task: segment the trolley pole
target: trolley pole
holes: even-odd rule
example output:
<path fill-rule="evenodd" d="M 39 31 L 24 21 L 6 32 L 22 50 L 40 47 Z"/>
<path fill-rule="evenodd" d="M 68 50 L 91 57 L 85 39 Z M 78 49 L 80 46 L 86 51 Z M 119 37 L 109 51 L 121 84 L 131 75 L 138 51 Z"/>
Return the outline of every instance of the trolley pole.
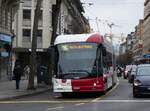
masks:
<path fill-rule="evenodd" d="M 98 22 L 98 17 L 96 17 L 96 20 L 97 30 L 100 34 L 100 30 Z"/>
<path fill-rule="evenodd" d="M 112 30 L 112 26 L 116 24 L 112 23 L 110 24 L 108 24 L 108 25 L 110 29 L 110 36 L 112 48 L 112 71 L 113 69 L 112 74 L 113 72 L 112 81 L 113 86 L 115 84 L 115 80 L 113 79 L 115 79 L 114 72 L 114 51 L 112 37 L 113 39 Z"/>

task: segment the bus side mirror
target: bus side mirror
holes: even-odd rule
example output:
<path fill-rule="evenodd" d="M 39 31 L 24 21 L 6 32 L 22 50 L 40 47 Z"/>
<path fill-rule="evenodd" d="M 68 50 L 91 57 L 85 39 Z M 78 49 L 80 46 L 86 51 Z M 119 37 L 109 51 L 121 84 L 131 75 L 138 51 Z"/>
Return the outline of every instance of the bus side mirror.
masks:
<path fill-rule="evenodd" d="M 104 47 L 102 47 L 102 55 L 105 56 L 106 56 L 106 48 Z"/>

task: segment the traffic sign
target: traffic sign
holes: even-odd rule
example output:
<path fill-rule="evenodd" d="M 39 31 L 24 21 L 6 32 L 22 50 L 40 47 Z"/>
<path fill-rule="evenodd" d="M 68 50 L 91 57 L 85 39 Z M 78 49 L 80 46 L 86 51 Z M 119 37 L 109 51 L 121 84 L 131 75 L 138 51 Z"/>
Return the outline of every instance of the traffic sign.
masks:
<path fill-rule="evenodd" d="M 150 54 L 146 54 L 145 56 L 144 54 L 144 58 L 149 58 L 150 60 Z"/>

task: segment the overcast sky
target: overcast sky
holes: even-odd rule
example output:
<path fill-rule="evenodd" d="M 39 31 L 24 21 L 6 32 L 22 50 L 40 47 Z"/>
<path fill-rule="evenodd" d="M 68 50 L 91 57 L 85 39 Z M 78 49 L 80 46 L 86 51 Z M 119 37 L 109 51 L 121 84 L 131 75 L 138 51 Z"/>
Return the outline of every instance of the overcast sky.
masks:
<path fill-rule="evenodd" d="M 96 17 L 98 18 L 99 30 L 101 34 L 109 33 L 109 29 L 107 23 L 112 23 L 112 22 L 117 25 L 115 26 L 113 26 L 113 33 L 119 35 L 121 35 L 121 33 L 124 33 L 125 35 L 135 30 L 135 27 L 138 23 L 139 19 L 141 19 L 143 18 L 144 8 L 144 1 L 146 0 L 80 0 L 84 3 L 92 3 L 94 4 L 90 6 L 87 4 L 83 4 L 85 11 L 86 18 L 87 17 L 89 17 L 91 26 L 94 30 L 94 31 L 98 31 L 98 29 L 96 25 Z"/>

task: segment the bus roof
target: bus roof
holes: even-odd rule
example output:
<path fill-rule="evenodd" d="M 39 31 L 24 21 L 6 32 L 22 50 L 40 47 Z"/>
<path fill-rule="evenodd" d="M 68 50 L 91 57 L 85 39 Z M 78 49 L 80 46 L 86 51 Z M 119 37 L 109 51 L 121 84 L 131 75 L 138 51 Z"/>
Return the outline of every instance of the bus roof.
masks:
<path fill-rule="evenodd" d="M 57 36 L 56 41 L 55 39 L 54 45 L 65 43 L 80 42 L 89 42 L 96 43 L 100 44 L 103 43 L 103 38 L 100 34 L 96 33 L 92 33 L 94 34 L 75 34 L 61 35 Z"/>
<path fill-rule="evenodd" d="M 75 34 L 61 35 L 57 36 L 55 41 L 54 44 L 55 45 L 65 43 L 81 42 L 87 42 L 92 43 L 103 44 L 105 46 L 107 51 L 111 53 L 112 53 L 112 47 L 111 43 L 101 36 L 100 34 L 96 33 L 92 33 L 90 34 Z"/>

